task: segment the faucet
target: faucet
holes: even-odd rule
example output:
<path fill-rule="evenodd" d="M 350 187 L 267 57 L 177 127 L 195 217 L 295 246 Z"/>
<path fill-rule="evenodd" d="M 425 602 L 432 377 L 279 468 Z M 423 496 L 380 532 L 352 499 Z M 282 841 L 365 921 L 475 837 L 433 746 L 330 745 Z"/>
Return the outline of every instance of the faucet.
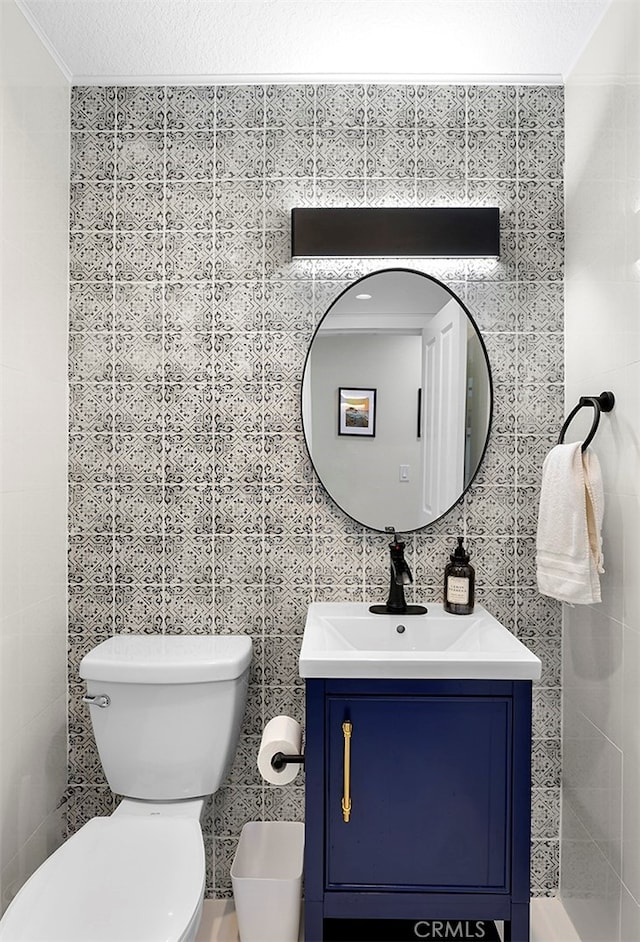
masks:
<path fill-rule="evenodd" d="M 416 605 L 407 605 L 404 594 L 404 586 L 413 583 L 412 573 L 404 556 L 405 543 L 401 540 L 393 527 L 385 527 L 385 531 L 392 536 L 392 541 L 389 545 L 390 557 L 390 584 L 389 593 L 386 605 L 376 605 L 370 606 L 370 611 L 375 614 L 390 614 L 407 615 L 424 614 L 428 611 L 424 606 Z"/>
<path fill-rule="evenodd" d="M 393 530 L 393 541 L 389 544 L 390 556 L 390 588 L 386 607 L 388 612 L 406 613 L 406 606 L 404 594 L 404 586 L 413 583 L 412 573 L 404 556 L 405 543 L 400 540 L 397 534 Z"/>

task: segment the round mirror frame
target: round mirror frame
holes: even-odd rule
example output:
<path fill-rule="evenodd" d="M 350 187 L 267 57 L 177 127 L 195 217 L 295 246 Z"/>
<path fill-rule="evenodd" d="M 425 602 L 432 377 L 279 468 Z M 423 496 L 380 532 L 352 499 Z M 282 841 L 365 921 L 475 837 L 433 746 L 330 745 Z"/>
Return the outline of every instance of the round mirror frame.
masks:
<path fill-rule="evenodd" d="M 483 462 L 489 442 L 493 419 L 494 391 L 490 361 L 484 340 L 473 316 L 463 301 L 443 282 L 433 276 L 417 270 L 402 267 L 380 269 L 360 277 L 347 286 L 331 303 L 317 325 L 309 343 L 303 368 L 300 395 L 300 415 L 306 449 L 314 471 L 325 492 L 339 509 L 359 525 L 378 532 L 384 532 L 383 528 L 372 525 L 355 517 L 336 500 L 318 472 L 309 445 L 303 412 L 304 381 L 314 342 L 326 318 L 345 294 L 374 275 L 386 272 L 401 272 L 426 278 L 440 287 L 455 301 L 466 315 L 476 334 L 486 363 L 488 387 L 488 419 L 484 443 L 475 468 L 457 498 L 439 515 L 425 524 L 415 527 L 404 527 L 402 532 L 415 532 L 433 525 L 451 511 L 466 493 L 474 481 Z"/>

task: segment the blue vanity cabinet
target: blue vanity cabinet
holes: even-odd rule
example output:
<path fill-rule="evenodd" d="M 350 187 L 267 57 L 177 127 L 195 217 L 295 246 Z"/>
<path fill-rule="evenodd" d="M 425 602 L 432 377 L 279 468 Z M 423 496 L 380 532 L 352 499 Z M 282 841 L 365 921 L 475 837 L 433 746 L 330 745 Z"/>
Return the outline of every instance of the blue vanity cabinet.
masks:
<path fill-rule="evenodd" d="M 328 772 L 327 781 L 327 887 L 359 886 L 429 888 L 472 887 L 506 888 L 508 767 L 510 760 L 510 700 L 504 697 L 406 696 L 391 697 L 327 697 Z M 350 791 L 351 809 L 347 823 L 342 812 L 344 752 L 343 720 L 351 721 Z"/>
<path fill-rule="evenodd" d="M 306 763 L 305 942 L 323 941 L 324 919 L 504 920 L 506 940 L 529 942 L 529 878 L 531 681 L 444 681 L 307 679 Z"/>

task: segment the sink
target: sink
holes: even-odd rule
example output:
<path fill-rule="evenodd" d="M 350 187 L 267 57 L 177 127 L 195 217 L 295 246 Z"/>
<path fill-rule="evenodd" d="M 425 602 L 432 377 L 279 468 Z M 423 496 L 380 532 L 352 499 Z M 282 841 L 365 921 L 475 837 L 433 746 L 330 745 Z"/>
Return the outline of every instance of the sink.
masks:
<path fill-rule="evenodd" d="M 472 615 L 460 616 L 446 613 L 440 603 L 427 603 L 427 614 L 404 616 L 371 614 L 367 603 L 313 603 L 309 604 L 299 662 L 301 677 L 466 679 L 540 679 L 541 661 L 481 605 L 476 605 Z"/>

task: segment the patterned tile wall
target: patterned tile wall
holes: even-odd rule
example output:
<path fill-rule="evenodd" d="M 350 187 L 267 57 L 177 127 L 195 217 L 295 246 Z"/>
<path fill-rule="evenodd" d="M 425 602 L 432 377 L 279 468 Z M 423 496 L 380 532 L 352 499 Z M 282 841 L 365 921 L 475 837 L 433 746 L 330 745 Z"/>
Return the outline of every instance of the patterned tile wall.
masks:
<path fill-rule="evenodd" d="M 303 205 L 499 205 L 502 216 L 502 255 L 499 261 L 399 261 L 445 280 L 473 311 L 488 346 L 495 384 L 496 404 L 491 442 L 481 471 L 468 495 L 438 524 L 407 538 L 417 598 L 438 599 L 444 564 L 456 535 L 464 531 L 477 568 L 477 597 L 541 656 L 545 673 L 534 694 L 533 882 L 536 893 L 552 893 L 557 886 L 560 765 L 560 612 L 536 593 L 534 574 L 534 536 L 540 467 L 562 421 L 563 96 L 561 87 L 352 85 L 75 88 L 72 103 L 70 371 L 70 743 L 67 818 L 69 831 L 112 806 L 81 699 L 78 660 L 92 645 L 115 632 L 247 632 L 255 650 L 242 742 L 229 780 L 212 801 L 206 828 L 210 896 L 230 894 L 229 867 L 242 823 L 251 819 L 302 818 L 303 776 L 285 790 L 262 783 L 254 764 L 263 723 L 281 711 L 303 720 L 303 689 L 296 668 L 305 608 L 311 599 L 384 599 L 387 579 L 385 537 L 355 525 L 324 494 L 307 459 L 297 411 L 305 350 L 319 317 L 348 281 L 382 265 L 368 260 L 292 261 L 289 256 L 289 210 Z"/>

